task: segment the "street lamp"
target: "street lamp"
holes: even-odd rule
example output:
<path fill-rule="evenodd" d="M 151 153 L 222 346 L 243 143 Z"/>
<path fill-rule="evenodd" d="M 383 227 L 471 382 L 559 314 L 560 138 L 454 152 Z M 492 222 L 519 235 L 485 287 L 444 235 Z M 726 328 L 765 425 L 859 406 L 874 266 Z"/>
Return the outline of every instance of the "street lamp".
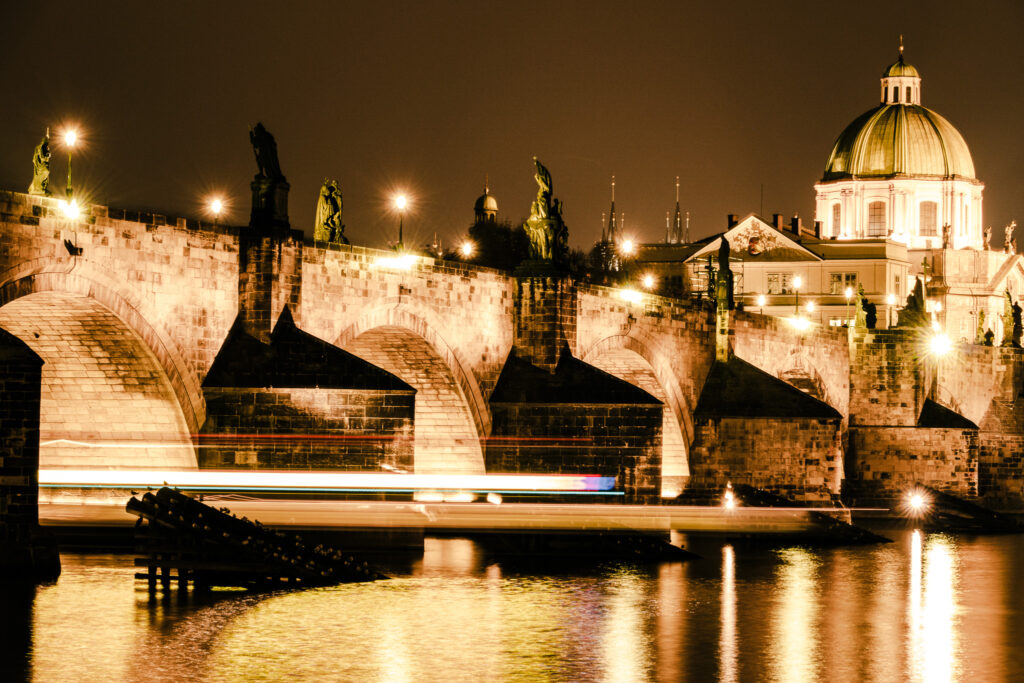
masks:
<path fill-rule="evenodd" d="M 66 196 L 70 199 L 72 195 L 72 153 L 77 141 L 77 131 L 74 129 L 67 129 L 64 134 L 64 143 L 67 149 L 68 156 L 67 161 L 67 179 Z"/>
<path fill-rule="evenodd" d="M 655 283 L 655 279 L 652 274 L 648 273 L 643 276 L 642 280 L 642 284 L 644 288 L 649 290 L 653 289 Z"/>
<path fill-rule="evenodd" d="M 757 296 L 757 303 L 760 308 L 760 314 L 763 315 L 763 309 L 766 303 L 766 299 L 765 295 L 761 294 Z"/>
<path fill-rule="evenodd" d="M 404 248 L 403 231 L 403 223 L 404 213 L 408 205 L 408 198 L 403 194 L 399 194 L 394 197 L 393 202 L 395 208 L 399 213 L 400 218 L 398 242 L 397 246 L 400 251 Z"/>
<path fill-rule="evenodd" d="M 893 312 L 893 308 L 896 303 L 896 297 L 894 293 L 890 293 L 886 295 L 887 310 L 886 314 L 887 320 L 887 327 L 893 327 L 893 318 L 892 314 Z"/>
<path fill-rule="evenodd" d="M 469 258 L 474 254 L 475 248 L 473 241 L 466 240 L 459 246 L 459 251 L 463 258 Z"/>
<path fill-rule="evenodd" d="M 626 239 L 621 243 L 620 250 L 623 254 L 628 256 L 633 254 L 635 250 L 635 245 L 632 239 Z"/>
<path fill-rule="evenodd" d="M 814 301 L 809 301 L 806 305 L 807 312 L 810 314 L 814 312 L 815 310 L 816 305 Z"/>
<path fill-rule="evenodd" d="M 850 318 L 850 307 L 854 292 L 852 287 L 846 286 L 844 294 L 846 299 L 847 305 L 847 313 L 846 317 L 847 321 L 847 327 L 852 326 L 852 322 Z"/>
<path fill-rule="evenodd" d="M 219 219 L 224 207 L 223 201 L 219 198 L 214 197 L 209 204 L 209 211 L 214 217 L 215 226 L 219 221 Z"/>

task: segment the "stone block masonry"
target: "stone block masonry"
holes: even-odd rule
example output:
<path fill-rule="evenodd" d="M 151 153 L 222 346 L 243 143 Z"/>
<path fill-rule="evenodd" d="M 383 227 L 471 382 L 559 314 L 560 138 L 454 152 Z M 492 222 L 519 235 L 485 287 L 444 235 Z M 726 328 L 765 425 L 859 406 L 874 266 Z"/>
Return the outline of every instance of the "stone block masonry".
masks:
<path fill-rule="evenodd" d="M 199 440 L 200 466 L 206 468 L 337 470 L 379 472 L 413 470 L 413 416 L 415 392 L 300 388 L 206 388 L 207 421 Z"/>
<path fill-rule="evenodd" d="M 0 329 L 0 576 L 47 579 L 56 577 L 60 571 L 59 559 L 53 546 L 43 542 L 38 520 L 38 482 L 41 360 L 29 347 L 5 330 Z"/>

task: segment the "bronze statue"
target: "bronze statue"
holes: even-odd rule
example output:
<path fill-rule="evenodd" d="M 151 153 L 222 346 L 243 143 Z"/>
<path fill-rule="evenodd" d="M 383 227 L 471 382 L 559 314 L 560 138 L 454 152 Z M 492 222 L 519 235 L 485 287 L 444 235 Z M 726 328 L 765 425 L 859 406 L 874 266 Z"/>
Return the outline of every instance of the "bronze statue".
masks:
<path fill-rule="evenodd" d="M 720 306 L 725 305 L 729 311 L 735 307 L 734 300 L 734 280 L 729 259 L 730 257 L 730 243 L 723 237 L 720 241 L 720 245 L 718 253 L 718 269 L 716 277 L 716 298 Z"/>
<path fill-rule="evenodd" d="M 285 179 L 279 167 L 276 143 L 273 136 L 267 131 L 260 121 L 255 127 L 250 129 L 250 140 L 253 146 L 258 168 L 258 177 L 273 180 Z"/>
<path fill-rule="evenodd" d="M 984 229 L 983 234 L 984 250 L 988 251 L 991 250 L 992 227 L 990 225 Z"/>
<path fill-rule="evenodd" d="M 34 195 L 51 196 L 48 186 L 50 173 L 49 164 L 50 159 L 49 140 L 49 129 L 47 128 L 46 135 L 37 146 L 34 151 L 33 158 L 33 179 L 31 184 L 28 189 L 28 193 Z"/>
<path fill-rule="evenodd" d="M 1014 232 L 1016 228 L 1016 223 L 1014 219 L 1010 224 L 1005 227 L 1004 235 L 1004 253 L 1012 255 L 1016 253 L 1016 243 L 1014 237 Z"/>
<path fill-rule="evenodd" d="M 1003 332 L 1000 346 L 1005 347 L 1012 347 L 1014 344 L 1013 340 L 1014 322 L 1014 306 L 1011 294 L 1007 288 L 1004 293 L 1004 309 L 1002 317 L 1003 327 Z"/>
<path fill-rule="evenodd" d="M 943 225 L 942 232 L 942 249 L 951 249 L 951 225 L 947 223 Z"/>
<path fill-rule="evenodd" d="M 985 330 L 984 326 L 985 316 L 985 310 L 979 310 L 978 313 L 976 333 L 974 343 L 977 345 L 985 345 Z"/>
<path fill-rule="evenodd" d="M 343 198 L 337 180 L 329 180 L 325 178 L 324 183 L 321 188 L 317 205 L 314 232 L 314 240 L 332 243 L 350 243 L 344 235 L 344 226 L 342 222 L 343 204 Z"/>
<path fill-rule="evenodd" d="M 553 198 L 552 191 L 553 186 L 550 174 L 540 161 L 534 156 L 535 168 L 535 179 L 538 185 L 537 199 L 531 204 L 531 214 L 523 226 L 530 242 L 530 260 L 549 261 L 559 265 L 564 264 L 568 256 L 568 231 L 562 218 L 562 201 Z"/>

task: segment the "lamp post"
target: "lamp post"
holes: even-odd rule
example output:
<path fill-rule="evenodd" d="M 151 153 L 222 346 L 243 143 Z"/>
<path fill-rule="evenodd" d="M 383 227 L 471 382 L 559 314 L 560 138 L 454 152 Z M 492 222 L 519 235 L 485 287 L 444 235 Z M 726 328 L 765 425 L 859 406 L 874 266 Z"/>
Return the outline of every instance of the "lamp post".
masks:
<path fill-rule="evenodd" d="M 889 293 L 886 297 L 887 311 L 887 327 L 892 327 L 892 312 L 896 302 L 896 298 L 893 293 Z"/>
<path fill-rule="evenodd" d="M 475 245 L 472 241 L 466 240 L 460 246 L 459 251 L 463 258 L 466 259 L 470 258 L 474 253 L 475 249 Z"/>
<path fill-rule="evenodd" d="M 394 205 L 400 216 L 399 229 L 399 233 L 397 247 L 399 251 L 404 250 L 403 225 L 404 212 L 408 205 L 408 198 L 403 194 L 399 194 L 394 197 Z"/>
<path fill-rule="evenodd" d="M 850 318 L 850 307 L 852 299 L 854 293 L 853 288 L 848 286 L 845 290 L 844 294 L 846 299 L 847 304 L 846 317 L 847 327 L 852 327 L 852 322 Z"/>
<path fill-rule="evenodd" d="M 642 284 L 645 289 L 650 290 L 654 288 L 655 283 L 655 279 L 653 274 L 647 273 L 642 278 Z"/>
<path fill-rule="evenodd" d="M 760 314 L 764 316 L 763 309 L 766 303 L 766 299 L 765 295 L 761 294 L 757 296 L 757 303 L 760 308 Z"/>
<path fill-rule="evenodd" d="M 77 132 L 73 129 L 68 129 L 64 134 L 64 142 L 67 149 L 68 156 L 67 161 L 67 180 L 66 195 L 70 201 L 72 195 L 72 153 L 77 141 Z"/>
<path fill-rule="evenodd" d="M 210 203 L 209 206 L 210 213 L 214 216 L 214 223 L 216 226 L 219 222 L 219 218 L 223 210 L 223 201 L 219 198 L 213 198 Z"/>

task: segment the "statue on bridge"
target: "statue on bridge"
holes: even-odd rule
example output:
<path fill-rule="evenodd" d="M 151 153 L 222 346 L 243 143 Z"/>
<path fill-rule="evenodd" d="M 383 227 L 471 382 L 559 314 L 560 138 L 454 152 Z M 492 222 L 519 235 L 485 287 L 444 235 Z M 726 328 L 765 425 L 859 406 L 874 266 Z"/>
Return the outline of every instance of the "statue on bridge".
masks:
<path fill-rule="evenodd" d="M 255 127 L 250 129 L 250 140 L 253 146 L 258 168 L 258 177 L 274 180 L 284 180 L 279 164 L 275 139 L 265 128 L 262 123 L 258 122 Z"/>
<path fill-rule="evenodd" d="M 27 192 L 32 195 L 51 196 L 48 186 L 50 171 L 49 164 L 50 160 L 49 137 L 49 128 L 47 128 L 46 135 L 37 146 L 34 151 L 33 158 L 33 180 Z"/>
<path fill-rule="evenodd" d="M 320 242 L 349 244 L 349 240 L 344 235 L 344 224 L 342 223 L 343 199 L 340 188 L 336 180 L 325 179 L 321 188 L 317 205 L 314 230 L 314 240 Z"/>
<path fill-rule="evenodd" d="M 564 265 L 568 256 L 568 231 L 562 218 L 562 201 L 553 198 L 552 182 L 550 174 L 540 161 L 534 158 L 536 168 L 535 179 L 538 185 L 537 199 L 531 204 L 531 214 L 523 226 L 530 242 L 529 260 L 551 262 L 556 265 Z"/>
<path fill-rule="evenodd" d="M 252 205 L 250 221 L 250 227 L 289 227 L 287 211 L 287 196 L 290 186 L 281 171 L 278 159 L 276 142 L 273 137 L 260 122 L 250 129 L 249 135 L 258 167 L 258 172 L 251 183 L 252 195 Z"/>
<path fill-rule="evenodd" d="M 1012 219 L 1011 223 L 1006 226 L 1004 230 L 1004 253 L 1012 255 L 1016 254 L 1016 241 L 1014 237 L 1014 233 L 1017 226 L 1016 221 Z"/>

